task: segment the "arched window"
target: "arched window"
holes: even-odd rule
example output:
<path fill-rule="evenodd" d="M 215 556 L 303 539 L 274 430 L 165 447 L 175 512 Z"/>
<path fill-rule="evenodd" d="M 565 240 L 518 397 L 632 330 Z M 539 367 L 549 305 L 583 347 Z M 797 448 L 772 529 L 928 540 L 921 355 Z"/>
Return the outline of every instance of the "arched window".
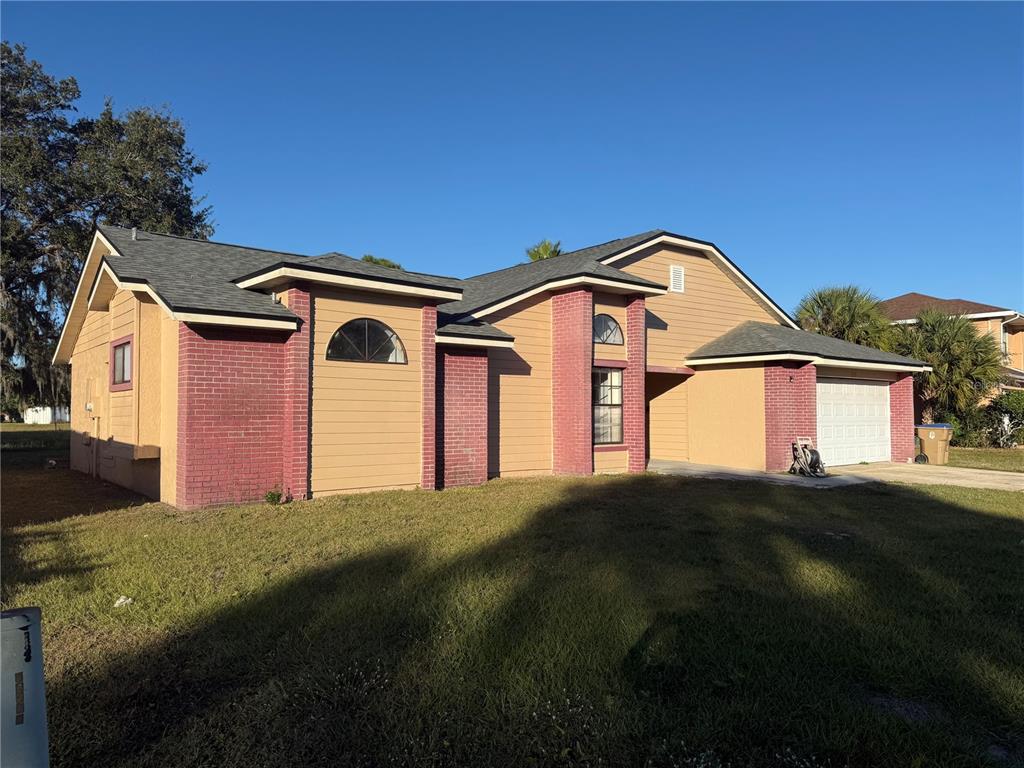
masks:
<path fill-rule="evenodd" d="M 612 317 L 606 314 L 599 314 L 594 316 L 593 321 L 593 341 L 597 343 L 619 345 L 623 345 L 623 338 L 620 326 Z"/>
<path fill-rule="evenodd" d="M 359 318 L 347 322 L 336 331 L 328 344 L 326 358 L 330 360 L 387 363 L 403 364 L 407 362 L 405 350 L 400 338 L 387 326 L 376 320 L 368 318 Z"/>

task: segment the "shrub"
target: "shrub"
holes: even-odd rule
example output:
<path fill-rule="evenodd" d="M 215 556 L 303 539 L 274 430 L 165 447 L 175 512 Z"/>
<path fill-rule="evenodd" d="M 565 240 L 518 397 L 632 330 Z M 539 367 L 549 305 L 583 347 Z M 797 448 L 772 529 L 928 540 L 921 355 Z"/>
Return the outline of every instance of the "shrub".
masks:
<path fill-rule="evenodd" d="M 1000 447 L 1011 447 L 1024 442 L 1024 390 L 1015 390 L 1002 393 L 989 404 L 987 411 L 993 443 Z"/>
<path fill-rule="evenodd" d="M 990 427 L 986 412 L 981 409 L 975 409 L 966 413 L 956 414 L 948 413 L 940 415 L 936 422 L 950 424 L 953 430 L 951 445 L 958 447 L 988 447 L 990 443 Z"/>
<path fill-rule="evenodd" d="M 270 504 L 281 504 L 282 494 L 280 488 L 276 487 L 268 491 L 265 495 L 265 501 Z"/>

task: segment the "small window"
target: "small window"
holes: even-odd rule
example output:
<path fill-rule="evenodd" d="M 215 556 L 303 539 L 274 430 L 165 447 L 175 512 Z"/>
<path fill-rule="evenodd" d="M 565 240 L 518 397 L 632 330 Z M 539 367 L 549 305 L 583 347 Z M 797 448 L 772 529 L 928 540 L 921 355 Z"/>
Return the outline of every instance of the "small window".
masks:
<path fill-rule="evenodd" d="M 597 343 L 617 345 L 621 345 L 624 343 L 620 326 L 615 319 L 606 314 L 597 314 L 593 320 L 593 341 Z"/>
<path fill-rule="evenodd" d="M 116 340 L 111 344 L 110 361 L 110 380 L 111 388 L 115 390 L 123 390 L 131 388 L 133 369 L 133 348 L 131 336 Z"/>
<path fill-rule="evenodd" d="M 595 368 L 592 373 L 593 440 L 595 445 L 618 444 L 623 443 L 622 410 L 622 373 L 621 369 Z"/>
<path fill-rule="evenodd" d="M 326 356 L 328 360 L 404 364 L 407 360 L 404 347 L 400 339 L 390 328 L 379 321 L 367 318 L 359 318 L 346 323 L 335 332 L 328 345 Z"/>
<path fill-rule="evenodd" d="M 684 267 L 680 265 L 672 265 L 670 268 L 669 291 L 683 293 L 684 292 L 685 284 Z"/>

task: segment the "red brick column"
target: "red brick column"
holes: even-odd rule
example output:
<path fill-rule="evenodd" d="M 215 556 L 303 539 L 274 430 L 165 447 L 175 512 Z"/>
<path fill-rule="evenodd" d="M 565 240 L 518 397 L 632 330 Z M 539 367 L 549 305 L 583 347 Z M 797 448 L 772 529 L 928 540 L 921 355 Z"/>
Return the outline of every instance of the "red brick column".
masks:
<path fill-rule="evenodd" d="M 552 414 L 553 468 L 554 474 L 591 474 L 593 470 L 592 433 L 591 381 L 593 349 L 593 305 L 590 290 L 579 289 L 552 296 Z"/>
<path fill-rule="evenodd" d="M 787 470 L 792 462 L 792 443 L 796 437 L 809 437 L 816 441 L 816 367 L 812 364 L 786 363 L 766 364 L 764 368 L 766 452 L 766 469 L 770 471 Z"/>
<path fill-rule="evenodd" d="M 283 453 L 281 436 L 285 429 L 285 411 L 280 404 L 286 399 L 287 381 L 283 374 L 287 333 L 186 324 L 179 323 L 178 410 L 176 504 L 183 508 L 262 499 L 267 491 L 282 486 Z"/>
<path fill-rule="evenodd" d="M 446 348 L 438 351 L 438 376 L 441 391 L 438 416 L 439 428 L 439 474 L 444 488 L 481 484 L 487 481 L 488 455 L 488 358 L 486 350 Z"/>
<path fill-rule="evenodd" d="M 295 499 L 306 499 L 309 495 L 310 455 L 310 404 L 312 380 L 312 323 L 311 298 L 307 285 L 298 285 L 285 292 L 285 302 L 291 312 L 300 318 L 299 329 L 290 335 L 284 345 L 283 356 L 284 399 L 282 404 L 284 411 L 284 427 L 282 431 L 282 476 L 283 492 Z"/>
<path fill-rule="evenodd" d="M 437 311 L 436 306 L 423 306 L 421 316 L 421 377 L 422 391 L 421 487 L 427 489 L 437 489 L 437 473 L 436 416 L 438 392 L 436 341 Z"/>
<path fill-rule="evenodd" d="M 890 416 L 891 459 L 894 462 L 905 462 L 913 460 L 915 453 L 914 426 L 914 399 L 913 375 L 905 374 L 889 384 Z"/>
<path fill-rule="evenodd" d="M 624 441 L 629 451 L 628 472 L 643 472 L 646 468 L 646 405 L 645 390 L 646 368 L 646 313 L 644 296 L 639 296 L 631 300 L 627 307 L 626 320 L 626 338 L 627 366 L 623 373 L 623 421 Z"/>

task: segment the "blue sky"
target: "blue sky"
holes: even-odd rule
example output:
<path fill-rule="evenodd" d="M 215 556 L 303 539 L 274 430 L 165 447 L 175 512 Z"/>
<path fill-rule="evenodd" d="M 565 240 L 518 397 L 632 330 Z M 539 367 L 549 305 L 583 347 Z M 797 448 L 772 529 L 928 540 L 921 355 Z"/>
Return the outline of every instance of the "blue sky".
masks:
<path fill-rule="evenodd" d="M 912 290 L 1024 308 L 1024 4 L 383 4 L 7 4 L 3 8 L 3 39 L 20 43 L 55 76 L 75 75 L 83 92 L 80 111 L 94 114 L 108 95 L 119 109 L 166 105 L 185 122 L 191 147 L 210 167 L 197 186 L 214 207 L 215 239 L 306 253 L 334 250 L 391 257 L 411 269 L 466 276 L 516 263 L 527 245 L 547 236 L 571 249 L 658 227 L 714 241 L 787 309 L 809 288 L 852 281 L 886 297 Z"/>

